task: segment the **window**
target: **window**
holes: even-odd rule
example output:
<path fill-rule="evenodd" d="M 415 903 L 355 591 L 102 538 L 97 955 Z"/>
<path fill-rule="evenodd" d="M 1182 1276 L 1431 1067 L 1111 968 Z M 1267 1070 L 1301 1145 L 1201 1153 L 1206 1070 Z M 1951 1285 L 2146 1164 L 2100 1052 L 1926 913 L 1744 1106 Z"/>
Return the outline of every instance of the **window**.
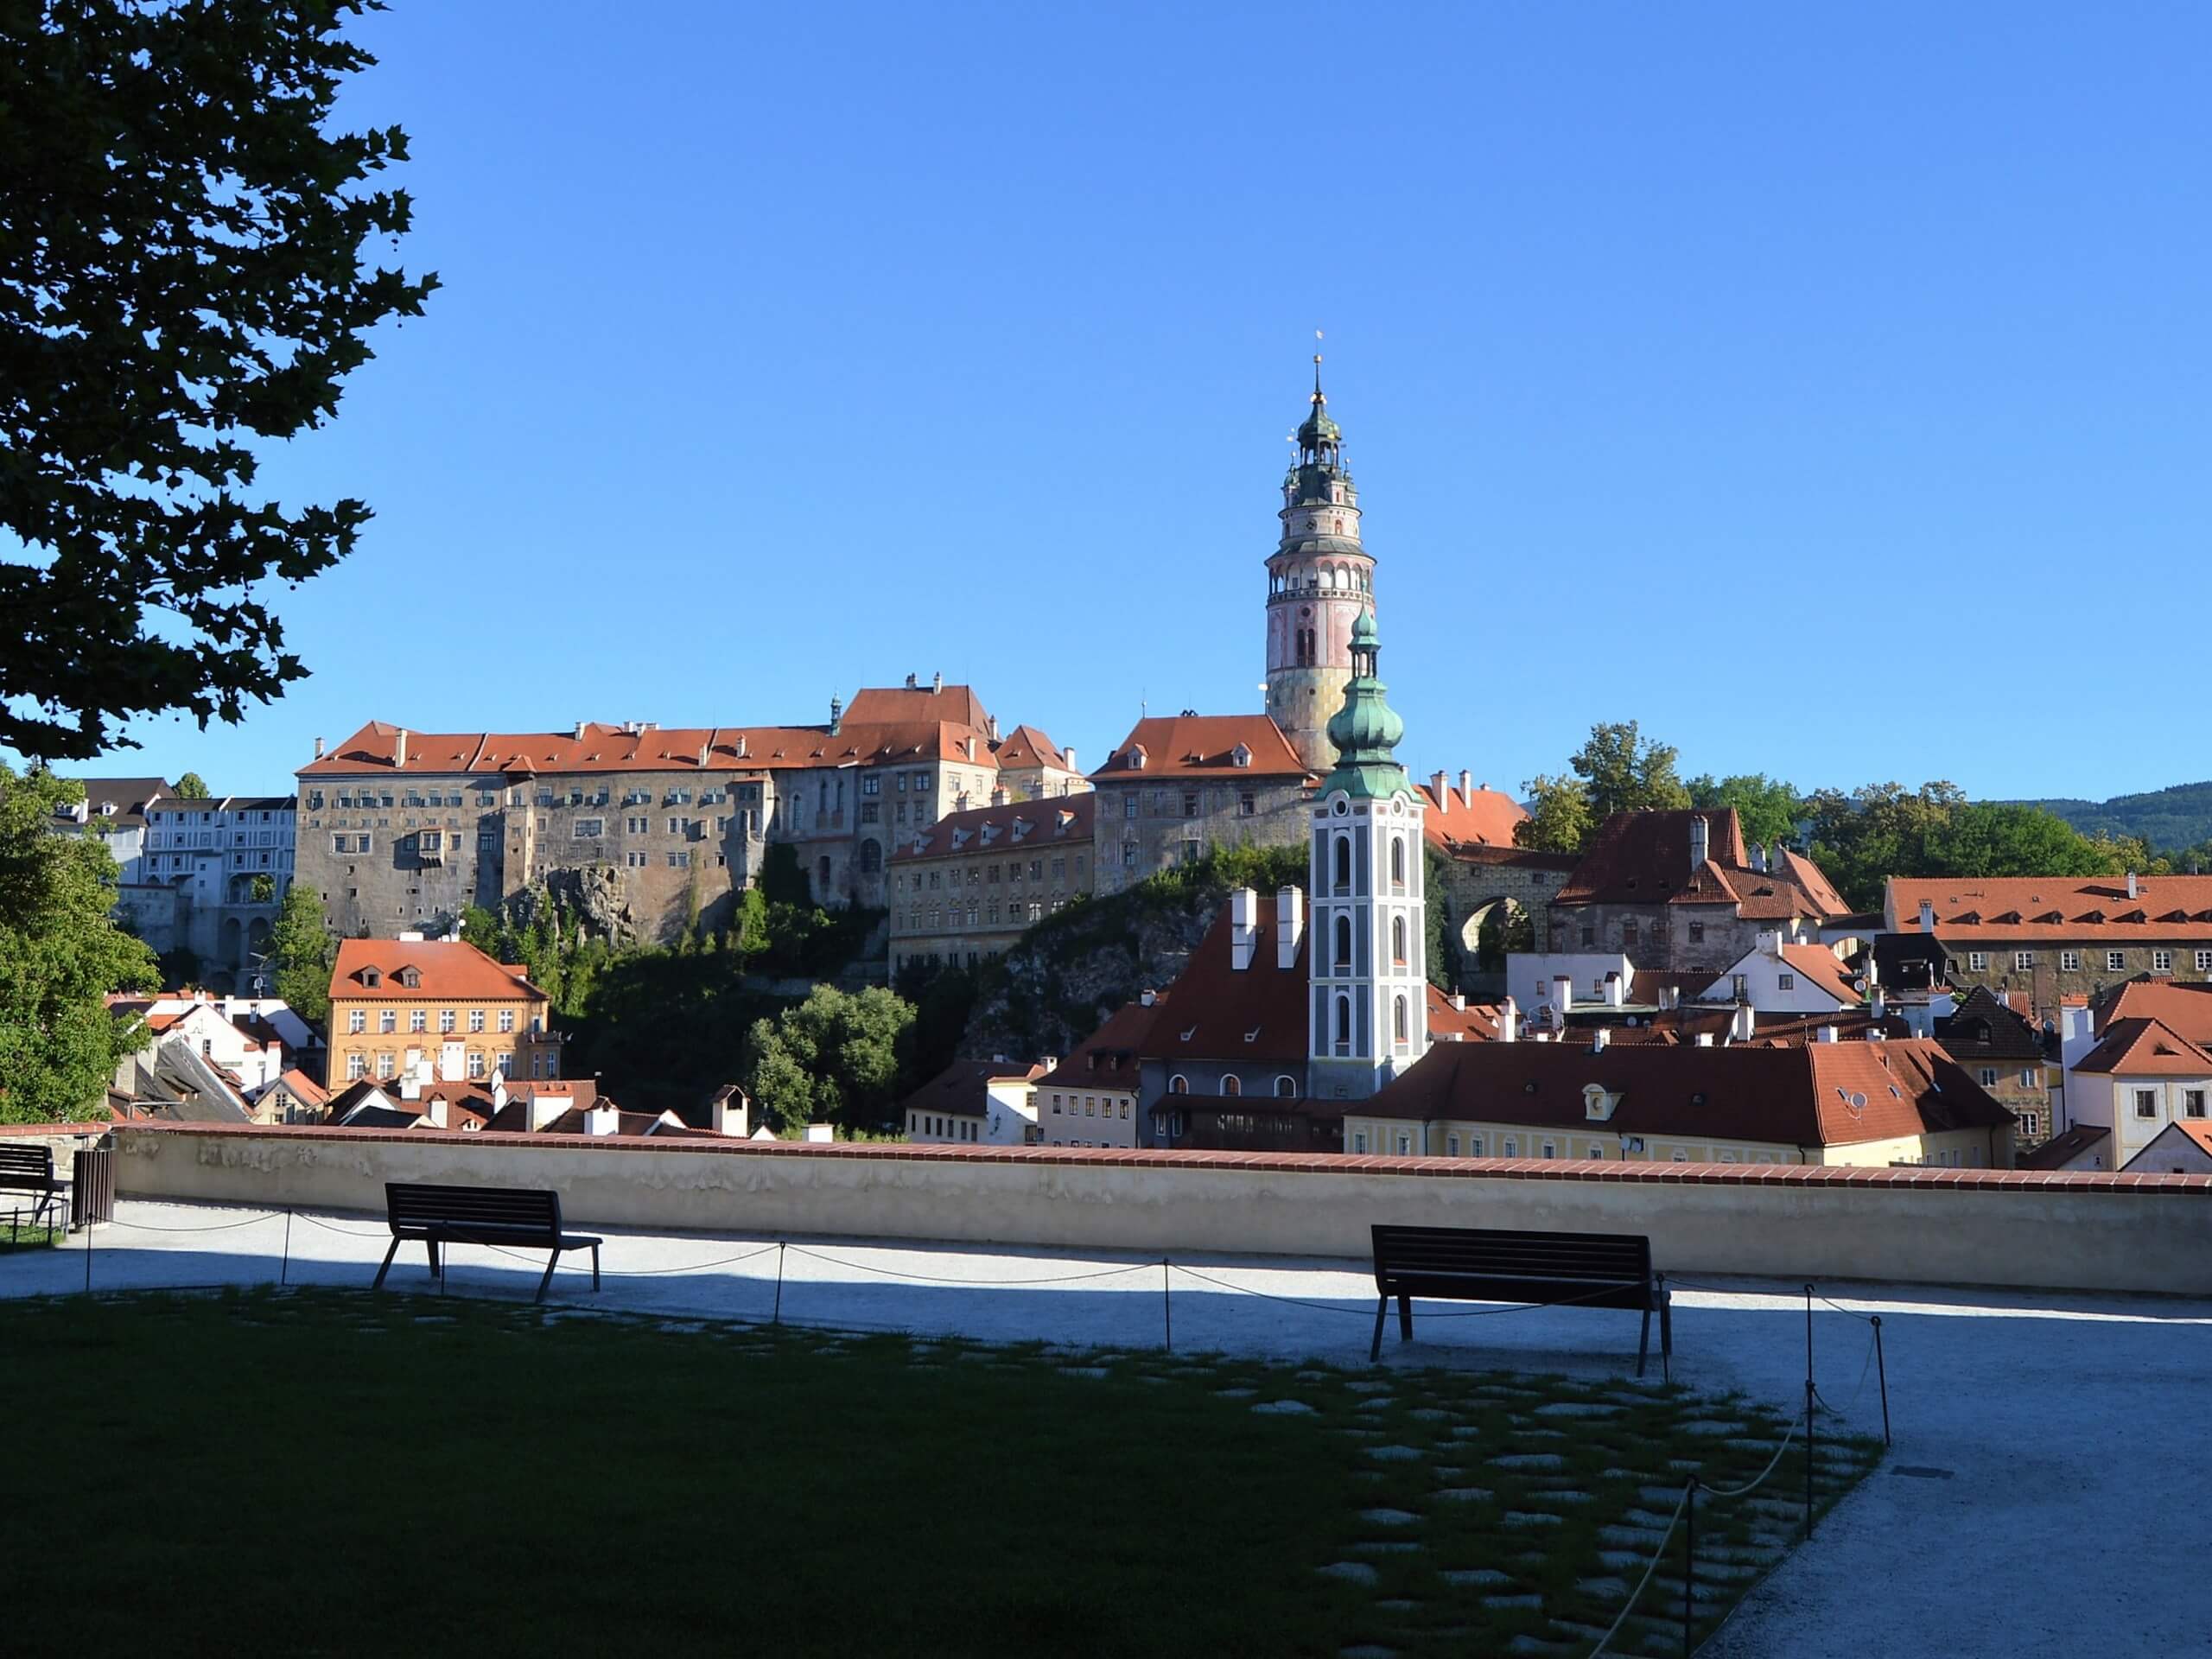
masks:
<path fill-rule="evenodd" d="M 2207 1116 L 2207 1091 L 2202 1089 L 2188 1089 L 2183 1091 L 2183 1115 L 2189 1118 L 2202 1119 Z"/>
<path fill-rule="evenodd" d="M 472 1033 L 482 1033 L 486 1027 L 484 1011 L 480 1007 L 469 1010 L 467 1029 Z"/>
<path fill-rule="evenodd" d="M 1541 1142 L 1541 1156 L 1547 1160 L 1557 1158 L 1556 1143 L 1548 1139 Z"/>
<path fill-rule="evenodd" d="M 1394 998 L 1393 1009 L 1394 1039 L 1398 1045 L 1404 1046 L 1409 1041 L 1408 999 L 1402 995 Z"/>
<path fill-rule="evenodd" d="M 690 862 L 690 853 L 687 850 L 669 852 L 666 855 L 668 868 L 688 868 Z"/>
<path fill-rule="evenodd" d="M 1469 1142 L 1469 1156 L 1478 1158 L 1484 1156 L 1484 1138 L 1478 1135 L 1471 1137 Z"/>
<path fill-rule="evenodd" d="M 359 1080 L 365 1074 L 366 1055 L 355 1051 L 348 1055 L 346 1074 L 349 1081 Z"/>
<path fill-rule="evenodd" d="M 1451 1133 L 1446 1136 L 1446 1152 L 1447 1156 L 1455 1158 L 1460 1155 L 1460 1136 L 1456 1133 Z"/>
<path fill-rule="evenodd" d="M 1623 922 L 1621 929 L 1622 942 L 1624 947 L 1635 947 L 1639 942 L 1640 934 L 1638 922 L 1630 919 Z"/>
<path fill-rule="evenodd" d="M 2031 1067 L 2023 1069 L 2019 1075 L 2019 1086 L 2024 1089 L 2038 1087 L 2039 1080 L 2036 1070 Z"/>
<path fill-rule="evenodd" d="M 1338 895 L 1349 895 L 1351 887 L 1352 850 L 1350 836 L 1340 835 L 1333 838 L 1333 889 Z"/>
<path fill-rule="evenodd" d="M 427 1011 L 418 1008 L 410 1011 L 409 1017 L 409 1029 L 411 1033 L 424 1033 L 428 1028 Z"/>
<path fill-rule="evenodd" d="M 2034 952 L 2031 950 L 2023 950 L 2015 951 L 2014 959 L 2014 969 L 2018 971 L 2027 971 L 2034 967 Z"/>
<path fill-rule="evenodd" d="M 514 1030 L 515 1015 L 512 1009 L 503 1009 L 499 1012 L 497 1018 L 497 1028 L 499 1033 L 509 1033 Z"/>
<path fill-rule="evenodd" d="M 1987 965 L 1987 957 L 1985 952 L 1975 951 L 1968 953 L 1968 971 L 1976 972 L 1986 971 Z"/>
<path fill-rule="evenodd" d="M 389 1079 L 393 1076 L 396 1064 L 395 1056 L 388 1051 L 376 1055 L 376 1075 L 380 1079 Z"/>
<path fill-rule="evenodd" d="M 1586 947 L 1594 946 L 1596 943 L 1596 929 L 1594 925 L 1584 925 L 1580 931 L 1580 944 Z"/>
<path fill-rule="evenodd" d="M 1369 1149 L 1369 1133 L 1364 1130 L 1357 1130 L 1353 1135 L 1353 1151 L 1357 1154 L 1365 1154 Z"/>
<path fill-rule="evenodd" d="M 1253 791 L 1246 791 L 1240 792 L 1238 799 L 1238 816 L 1245 817 L 1256 816 L 1256 800 Z"/>
<path fill-rule="evenodd" d="M 1199 816 L 1199 796 L 1196 791 L 1185 791 L 1182 796 L 1182 817 L 1186 819 L 1194 818 Z"/>
<path fill-rule="evenodd" d="M 598 817 L 575 819 L 572 827 L 572 836 L 578 839 L 596 838 L 603 836 L 605 819 Z"/>
<path fill-rule="evenodd" d="M 1333 1050 L 1337 1057 L 1349 1057 L 1351 1052 L 1351 1005 L 1350 996 L 1340 995 L 1334 999 Z"/>
<path fill-rule="evenodd" d="M 2212 950 L 2200 950 L 2195 953 L 2195 967 L 2198 972 L 2212 974 Z"/>
<path fill-rule="evenodd" d="M 2158 1097 L 2156 1090 L 2141 1089 L 2134 1091 L 2135 1116 L 2139 1119 L 2154 1119 L 2158 1115 Z"/>
<path fill-rule="evenodd" d="M 2079 971 L 2081 964 L 2080 952 L 2074 950 L 2064 950 L 2060 953 L 2060 967 L 2062 971 L 2069 973 Z"/>
<path fill-rule="evenodd" d="M 450 1034 L 455 1030 L 456 1016 L 454 1010 L 449 1008 L 441 1010 L 439 1016 L 439 1030 L 442 1034 Z"/>
<path fill-rule="evenodd" d="M 1220 1093 L 1225 1096 L 1236 1097 L 1241 1096 L 1241 1080 L 1234 1076 L 1224 1076 L 1220 1082 Z"/>
<path fill-rule="evenodd" d="M 1516 1137 L 1510 1135 L 1503 1138 L 1500 1156 L 1510 1159 L 1518 1156 L 1518 1144 Z"/>
<path fill-rule="evenodd" d="M 1410 1132 L 1400 1131 L 1395 1134 L 1395 1151 L 1400 1156 L 1408 1155 L 1412 1152 Z"/>
<path fill-rule="evenodd" d="M 348 1032 L 353 1034 L 360 1034 L 365 1032 L 365 1011 L 358 1008 L 348 1012 Z"/>
<path fill-rule="evenodd" d="M 1406 919 L 1402 916 L 1393 918 L 1391 925 L 1392 955 L 1394 964 L 1403 968 L 1408 960 L 1408 932 Z"/>
<path fill-rule="evenodd" d="M 1123 1101 L 1120 1106 L 1119 1115 L 1122 1119 L 1126 1121 L 1129 1116 L 1130 1109 L 1129 1104 L 1127 1101 Z"/>
<path fill-rule="evenodd" d="M 1172 1095 L 1184 1095 L 1189 1093 L 1187 1079 L 1179 1074 L 1170 1077 L 1167 1091 Z"/>
<path fill-rule="evenodd" d="M 1996 1086 L 1998 1078 L 1997 1070 L 1993 1067 L 1984 1067 L 1980 1069 L 1979 1077 L 1979 1084 L 1985 1089 Z"/>
<path fill-rule="evenodd" d="M 2172 969 L 2172 952 L 2167 950 L 2156 950 L 2152 954 L 2152 970 L 2155 973 L 2163 974 L 2171 973 Z"/>
<path fill-rule="evenodd" d="M 1701 921 L 1692 921 L 1688 924 L 1688 942 L 1694 944 L 1703 943 L 1705 925 Z"/>
<path fill-rule="evenodd" d="M 2040 1114 L 2033 1110 L 2026 1110 L 2017 1114 L 2018 1132 L 2024 1138 L 2033 1139 L 2039 1135 L 2041 1120 Z"/>
<path fill-rule="evenodd" d="M 1296 1079 L 1287 1074 L 1276 1076 L 1274 1085 L 1274 1093 L 1277 1098 L 1295 1098 L 1297 1091 Z"/>
<path fill-rule="evenodd" d="M 1335 919 L 1332 929 L 1333 945 L 1332 960 L 1335 972 L 1340 975 L 1348 974 L 1351 971 L 1352 949 L 1352 926 L 1349 915 L 1340 914 Z"/>
<path fill-rule="evenodd" d="M 1402 836 L 1393 836 L 1390 842 L 1389 858 L 1389 878 L 1394 888 L 1403 889 L 1407 880 L 1405 842 Z"/>
<path fill-rule="evenodd" d="M 1777 975 L 1777 989 L 1783 992 L 1794 990 L 1795 985 L 1794 974 L 1784 972 Z"/>
<path fill-rule="evenodd" d="M 397 1029 L 397 1011 L 392 1009 L 379 1010 L 378 1020 L 378 1030 L 380 1033 L 388 1034 L 395 1033 Z"/>
<path fill-rule="evenodd" d="M 2108 950 L 2106 954 L 2106 964 L 2107 971 L 2115 972 L 2124 971 L 2125 962 L 2124 954 L 2121 950 Z"/>

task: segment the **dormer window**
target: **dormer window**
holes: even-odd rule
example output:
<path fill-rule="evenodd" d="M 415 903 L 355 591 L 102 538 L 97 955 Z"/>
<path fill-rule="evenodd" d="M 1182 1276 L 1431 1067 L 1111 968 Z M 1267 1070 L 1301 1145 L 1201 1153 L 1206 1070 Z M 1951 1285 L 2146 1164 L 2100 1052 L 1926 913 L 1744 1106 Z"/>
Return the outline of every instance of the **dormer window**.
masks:
<path fill-rule="evenodd" d="M 1141 744 L 1131 746 L 1125 753 L 1125 762 L 1130 768 L 1142 770 L 1147 763 L 1147 752 Z"/>
<path fill-rule="evenodd" d="M 410 965 L 403 968 L 399 974 L 400 982 L 409 989 L 419 988 L 421 982 L 419 969 Z"/>
<path fill-rule="evenodd" d="M 365 988 L 375 988 L 381 985 L 383 976 L 381 970 L 373 967 L 363 969 L 359 976 L 361 982 Z"/>
<path fill-rule="evenodd" d="M 1582 1091 L 1585 1103 L 1586 1121 L 1596 1122 L 1610 1122 L 1620 1099 L 1620 1095 L 1594 1083 L 1585 1086 Z"/>
<path fill-rule="evenodd" d="M 1232 766 L 1241 768 L 1249 767 L 1254 756 L 1249 747 L 1240 742 L 1230 753 L 1230 757 Z"/>

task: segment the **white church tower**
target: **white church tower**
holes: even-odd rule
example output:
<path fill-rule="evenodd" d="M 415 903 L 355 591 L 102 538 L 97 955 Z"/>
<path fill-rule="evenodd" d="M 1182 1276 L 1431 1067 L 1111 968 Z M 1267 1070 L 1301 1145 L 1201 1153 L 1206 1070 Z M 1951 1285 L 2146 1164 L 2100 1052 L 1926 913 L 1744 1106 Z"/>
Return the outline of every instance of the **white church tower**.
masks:
<path fill-rule="evenodd" d="M 1338 756 L 1313 802 L 1310 854 L 1312 1008 L 1308 1092 L 1313 1098 L 1364 1099 L 1421 1057 L 1427 1048 L 1423 800 L 1393 753 L 1404 730 L 1376 675 L 1379 641 L 1372 612 L 1362 612 L 1351 632 L 1350 675 L 1341 709 L 1329 720 L 1325 732 Z"/>

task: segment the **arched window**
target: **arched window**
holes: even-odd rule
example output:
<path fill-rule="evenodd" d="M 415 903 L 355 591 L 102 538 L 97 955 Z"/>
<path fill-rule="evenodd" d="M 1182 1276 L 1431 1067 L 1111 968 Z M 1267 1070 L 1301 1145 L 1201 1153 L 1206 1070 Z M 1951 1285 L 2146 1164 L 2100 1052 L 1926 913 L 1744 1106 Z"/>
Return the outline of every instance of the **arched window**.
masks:
<path fill-rule="evenodd" d="M 1394 999 L 1393 1015 L 1395 1041 L 1402 1046 L 1408 1042 L 1408 1007 L 1407 998 L 1402 995 Z"/>
<path fill-rule="evenodd" d="M 1389 858 L 1390 879 L 1394 888 L 1403 889 L 1407 880 L 1405 842 L 1403 836 L 1394 835 L 1391 840 Z"/>
<path fill-rule="evenodd" d="M 1185 1095 L 1189 1092 L 1187 1079 L 1179 1074 L 1170 1077 L 1167 1091 L 1172 1095 Z"/>
<path fill-rule="evenodd" d="M 1241 1080 L 1234 1076 L 1224 1076 L 1220 1081 L 1220 1092 L 1223 1096 L 1233 1097 L 1241 1096 Z"/>
<path fill-rule="evenodd" d="M 1339 895 L 1348 895 L 1351 891 L 1352 871 L 1352 849 L 1349 836 L 1339 835 L 1333 838 L 1333 891 Z"/>
<path fill-rule="evenodd" d="M 1393 963 L 1402 967 L 1408 962 L 1408 931 L 1405 918 L 1402 916 L 1393 918 L 1391 927 Z"/>
<path fill-rule="evenodd" d="M 1274 1078 L 1274 1092 L 1277 1098 L 1296 1098 L 1297 1086 L 1295 1079 L 1287 1074 L 1281 1074 Z"/>
<path fill-rule="evenodd" d="M 861 842 L 859 851 L 859 869 L 863 874 L 875 874 L 880 871 L 882 864 L 882 854 L 880 845 L 873 840 L 865 840 Z"/>
<path fill-rule="evenodd" d="M 1334 1049 L 1338 1056 L 1349 1056 L 1351 1051 L 1351 1003 L 1349 995 L 1338 995 L 1334 1001 Z"/>
<path fill-rule="evenodd" d="M 1352 925 L 1349 916 L 1339 914 L 1335 919 L 1333 926 L 1333 971 L 1339 974 L 1348 974 L 1352 971 Z"/>

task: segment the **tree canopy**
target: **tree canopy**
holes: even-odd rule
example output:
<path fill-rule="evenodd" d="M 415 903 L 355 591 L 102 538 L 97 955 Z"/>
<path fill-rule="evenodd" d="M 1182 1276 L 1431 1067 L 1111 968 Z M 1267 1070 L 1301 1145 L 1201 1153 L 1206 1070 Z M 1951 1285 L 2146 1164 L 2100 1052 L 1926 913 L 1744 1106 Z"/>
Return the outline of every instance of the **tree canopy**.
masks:
<path fill-rule="evenodd" d="M 99 1116 L 105 1110 L 105 1090 L 118 1062 L 137 1047 L 142 1023 L 115 1019 L 102 1000 L 111 991 L 152 988 L 159 981 L 153 953 L 111 919 L 118 868 L 100 838 L 49 834 L 48 824 L 56 808 L 84 799 L 83 786 L 36 769 L 21 777 L 0 762 L 0 1122 L 33 1122 Z"/>
<path fill-rule="evenodd" d="M 849 1128 L 876 1128 L 889 1121 L 895 1105 L 903 1059 L 913 1037 L 914 1007 L 887 989 L 872 986 L 856 994 L 819 984 L 804 1001 L 774 1018 L 758 1020 L 749 1034 L 746 1086 L 768 1121 L 786 1132 L 810 1122 L 830 1121 Z"/>
<path fill-rule="evenodd" d="M 1677 772 L 1678 749 L 1641 735 L 1637 721 L 1595 723 L 1585 745 L 1569 759 L 1570 767 L 1587 784 L 1591 814 L 1599 825 L 1614 812 L 1631 810 L 1685 809 L 1693 803 Z"/>
<path fill-rule="evenodd" d="M 1791 842 L 1796 838 L 1800 798 L 1795 786 L 1762 773 L 1732 775 L 1718 780 L 1706 773 L 1688 781 L 1689 806 L 1700 809 L 1732 807 L 1736 810 L 1745 840 L 1764 845 L 1777 842 Z"/>
<path fill-rule="evenodd" d="M 330 977 L 336 958 L 336 943 L 325 927 L 320 895 L 314 888 L 295 884 L 284 895 L 268 943 L 267 964 L 272 992 L 303 1019 L 320 1026 L 328 1016 Z"/>
<path fill-rule="evenodd" d="M 19 0 L 0 10 L 0 743 L 36 758 L 87 759 L 117 745 L 120 721 L 173 709 L 232 721 L 307 672 L 263 599 L 265 582 L 301 583 L 350 552 L 371 510 L 356 499 L 296 507 L 253 496 L 257 443 L 283 441 L 332 416 L 346 376 L 372 354 L 364 336 L 386 317 L 417 315 L 437 279 L 364 264 L 364 245 L 404 233 L 411 215 L 405 192 L 357 188 L 407 154 L 399 128 L 328 131 L 332 105 L 348 78 L 374 60 L 339 31 L 369 0 L 266 5 L 245 1 Z"/>
<path fill-rule="evenodd" d="M 184 800 L 204 800 L 212 798 L 212 792 L 203 779 L 194 771 L 188 771 L 176 782 L 172 791 L 175 798 Z"/>
<path fill-rule="evenodd" d="M 1523 785 L 1530 798 L 1529 816 L 1514 826 L 1516 844 L 1537 850 L 1561 853 L 1580 852 L 1592 829 L 1593 821 L 1588 786 L 1578 778 L 1540 775 Z"/>

